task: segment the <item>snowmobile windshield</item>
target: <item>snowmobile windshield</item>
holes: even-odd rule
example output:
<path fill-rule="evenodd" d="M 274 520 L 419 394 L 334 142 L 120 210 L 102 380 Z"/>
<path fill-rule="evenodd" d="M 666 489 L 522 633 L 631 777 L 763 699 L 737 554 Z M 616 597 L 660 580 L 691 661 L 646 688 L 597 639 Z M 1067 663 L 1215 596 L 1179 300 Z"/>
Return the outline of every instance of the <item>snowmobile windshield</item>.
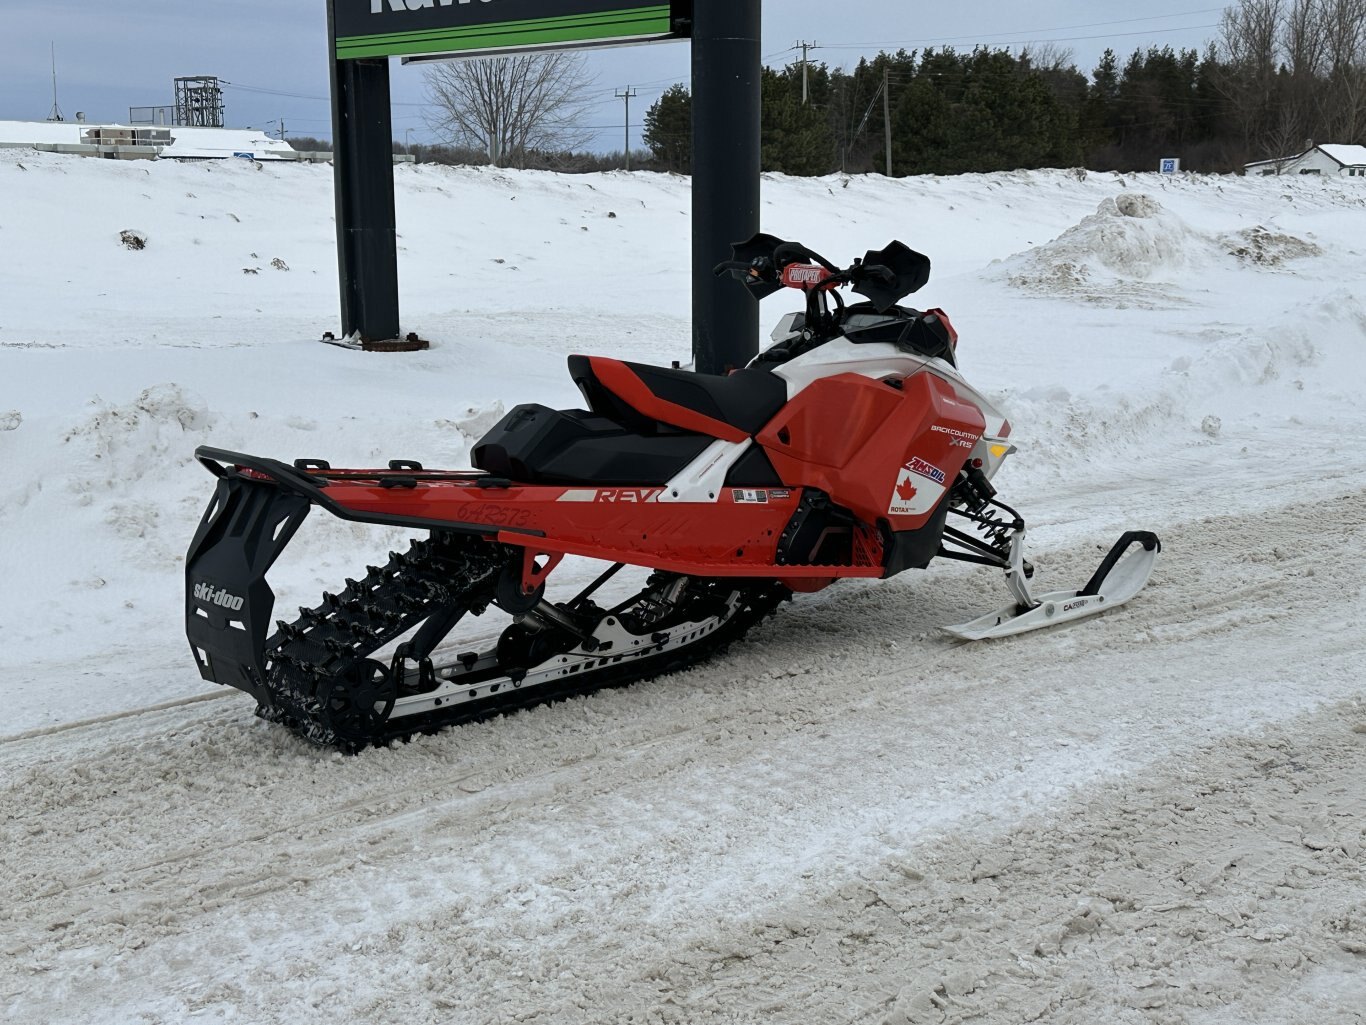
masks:
<path fill-rule="evenodd" d="M 917 355 L 943 359 L 952 365 L 956 365 L 951 337 L 938 316 L 902 307 L 894 307 L 885 313 L 878 312 L 868 304 L 861 304 L 846 309 L 841 324 L 845 338 L 855 344 L 888 343 L 903 351 Z"/>

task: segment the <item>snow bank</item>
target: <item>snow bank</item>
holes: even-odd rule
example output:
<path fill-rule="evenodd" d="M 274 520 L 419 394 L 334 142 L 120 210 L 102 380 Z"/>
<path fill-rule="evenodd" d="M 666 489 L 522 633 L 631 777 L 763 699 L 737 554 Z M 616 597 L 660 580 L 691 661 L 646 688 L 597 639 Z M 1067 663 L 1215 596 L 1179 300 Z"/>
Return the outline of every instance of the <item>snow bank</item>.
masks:
<path fill-rule="evenodd" d="M 1103 200 L 1094 212 L 1050 242 L 1006 260 L 1001 269 L 1011 286 L 1038 294 L 1063 296 L 1116 305 L 1160 301 L 1163 296 L 1171 301 L 1171 291 L 1162 289 L 1159 283 L 1180 284 L 1214 259 L 1216 246 L 1147 193 L 1124 193 Z"/>
<path fill-rule="evenodd" d="M 1200 275 L 1229 256 L 1266 268 L 1279 267 L 1289 261 L 1321 255 L 1322 251 L 1314 242 L 1257 224 L 1215 237 L 1197 230 L 1149 194 L 1126 192 L 1104 199 L 1095 211 L 1051 241 L 1003 261 L 998 269 L 1012 287 L 1037 295 L 1063 297 L 1101 305 L 1155 307 L 1183 303 L 1182 290 L 1198 284 Z"/>

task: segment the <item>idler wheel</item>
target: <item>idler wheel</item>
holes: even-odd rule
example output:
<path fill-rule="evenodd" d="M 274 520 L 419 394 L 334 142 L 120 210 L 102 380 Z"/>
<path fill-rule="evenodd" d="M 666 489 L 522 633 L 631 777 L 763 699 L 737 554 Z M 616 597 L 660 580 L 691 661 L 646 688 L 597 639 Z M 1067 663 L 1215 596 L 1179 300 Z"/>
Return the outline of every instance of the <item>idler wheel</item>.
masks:
<path fill-rule="evenodd" d="M 319 719 L 344 745 L 353 748 L 362 747 L 382 734 L 383 727 L 393 709 L 397 695 L 397 686 L 389 667 L 374 659 L 356 659 L 344 664 L 339 672 L 320 688 L 318 696 L 320 702 Z"/>

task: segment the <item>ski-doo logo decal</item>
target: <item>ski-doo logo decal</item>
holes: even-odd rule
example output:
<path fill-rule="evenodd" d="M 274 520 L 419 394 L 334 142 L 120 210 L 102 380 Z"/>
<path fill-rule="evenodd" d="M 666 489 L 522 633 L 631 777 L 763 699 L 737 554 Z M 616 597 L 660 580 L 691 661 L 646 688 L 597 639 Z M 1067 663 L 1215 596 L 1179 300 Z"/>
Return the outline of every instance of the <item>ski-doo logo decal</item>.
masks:
<path fill-rule="evenodd" d="M 904 468 L 914 473 L 932 480 L 941 485 L 946 482 L 946 475 L 944 471 L 936 466 L 918 457 L 912 457 Z"/>
<path fill-rule="evenodd" d="M 732 489 L 732 502 L 739 504 L 767 504 L 769 500 L 768 492 L 764 490 L 744 489 Z"/>
<path fill-rule="evenodd" d="M 229 593 L 226 589 L 216 588 L 210 584 L 202 582 L 195 585 L 193 594 L 196 599 L 234 611 L 240 610 L 244 604 L 244 598 Z"/>
<path fill-rule="evenodd" d="M 633 504 L 652 503 L 657 502 L 664 489 L 660 488 L 645 489 L 627 488 L 612 488 L 610 489 L 570 489 L 561 494 L 556 501 L 565 502 L 622 503 Z"/>

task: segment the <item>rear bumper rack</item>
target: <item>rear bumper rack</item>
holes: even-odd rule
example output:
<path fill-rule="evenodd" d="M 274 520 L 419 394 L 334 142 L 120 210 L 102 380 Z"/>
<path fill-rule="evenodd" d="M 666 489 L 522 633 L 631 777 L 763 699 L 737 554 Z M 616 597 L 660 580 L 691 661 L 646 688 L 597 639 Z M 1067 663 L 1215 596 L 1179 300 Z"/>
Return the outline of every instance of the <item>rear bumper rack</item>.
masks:
<path fill-rule="evenodd" d="M 263 705 L 271 703 L 266 683 L 269 639 L 276 597 L 266 580 L 266 574 L 316 504 L 341 519 L 495 538 L 508 529 L 492 525 L 355 511 L 338 502 L 328 491 L 334 485 L 385 485 L 384 480 L 451 479 L 452 474 L 429 474 L 406 467 L 357 473 L 342 471 L 334 482 L 318 464 L 295 466 L 273 459 L 204 446 L 196 449 L 195 456 L 218 480 L 216 491 L 200 522 L 186 556 L 185 620 L 187 637 L 203 678 L 252 693 Z M 522 531 L 537 537 L 540 532 Z"/>

